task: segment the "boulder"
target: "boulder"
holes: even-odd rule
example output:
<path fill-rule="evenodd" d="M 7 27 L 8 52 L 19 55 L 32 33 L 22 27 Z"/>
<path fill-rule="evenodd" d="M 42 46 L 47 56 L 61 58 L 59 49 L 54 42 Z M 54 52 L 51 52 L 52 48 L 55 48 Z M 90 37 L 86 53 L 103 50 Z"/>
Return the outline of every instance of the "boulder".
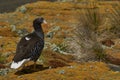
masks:
<path fill-rule="evenodd" d="M 102 44 L 108 47 L 110 47 L 115 44 L 111 39 L 107 39 L 100 42 L 102 43 Z"/>
<path fill-rule="evenodd" d="M 109 62 L 113 64 L 120 65 L 120 51 L 117 52 L 113 50 L 114 51 L 110 50 L 112 51 L 108 51 L 106 54 L 106 58 Z"/>

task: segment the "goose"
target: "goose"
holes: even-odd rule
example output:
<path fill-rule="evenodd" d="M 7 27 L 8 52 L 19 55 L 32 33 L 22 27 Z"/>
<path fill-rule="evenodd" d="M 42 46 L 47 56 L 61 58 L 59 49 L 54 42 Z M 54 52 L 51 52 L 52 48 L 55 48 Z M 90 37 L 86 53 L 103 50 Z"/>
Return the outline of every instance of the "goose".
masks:
<path fill-rule="evenodd" d="M 13 60 L 10 67 L 13 69 L 17 69 L 23 65 L 27 62 L 32 61 L 34 62 L 34 70 L 36 67 L 36 62 L 38 58 L 39 58 L 44 47 L 44 33 L 42 27 L 42 25 L 40 24 L 45 23 L 46 25 L 46 22 L 43 17 L 39 17 L 41 18 L 37 18 L 33 21 L 33 25 L 34 31 L 31 33 L 30 33 L 27 35 L 21 38 L 17 45 L 15 57 L 14 55 Z"/>

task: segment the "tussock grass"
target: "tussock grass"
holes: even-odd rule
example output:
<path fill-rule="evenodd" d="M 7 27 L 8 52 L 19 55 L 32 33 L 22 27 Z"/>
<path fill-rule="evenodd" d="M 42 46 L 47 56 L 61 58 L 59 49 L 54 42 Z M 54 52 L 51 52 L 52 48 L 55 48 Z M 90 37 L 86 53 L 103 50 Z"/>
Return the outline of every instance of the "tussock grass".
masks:
<path fill-rule="evenodd" d="M 79 21 L 80 21 L 75 31 L 76 39 L 75 37 L 76 44 L 77 42 L 76 46 L 77 46 L 79 50 L 77 54 L 77 58 L 83 61 L 96 60 L 100 60 L 105 58 L 105 56 L 103 50 L 101 46 L 97 40 L 98 33 L 97 32 L 97 31 L 99 27 L 103 22 L 103 15 L 100 14 L 99 9 L 100 8 L 95 7 L 93 8 L 87 9 L 83 9 L 83 13 L 84 13 L 81 17 L 80 15 Z"/>
<path fill-rule="evenodd" d="M 116 5 L 112 6 L 113 8 L 113 13 L 110 14 L 109 17 L 111 21 L 112 26 L 110 30 L 111 32 L 115 34 L 120 35 L 120 12 L 119 8 L 120 10 L 120 5 Z M 119 2 L 119 4 L 120 4 L 120 3 Z"/>

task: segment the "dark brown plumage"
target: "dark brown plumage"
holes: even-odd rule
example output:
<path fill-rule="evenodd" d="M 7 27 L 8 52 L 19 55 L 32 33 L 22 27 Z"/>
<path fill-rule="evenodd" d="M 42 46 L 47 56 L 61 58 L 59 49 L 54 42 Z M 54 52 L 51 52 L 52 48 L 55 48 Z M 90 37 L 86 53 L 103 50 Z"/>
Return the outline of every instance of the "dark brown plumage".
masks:
<path fill-rule="evenodd" d="M 44 33 L 42 29 L 41 25 L 44 21 L 44 19 L 42 18 L 38 18 L 33 21 L 33 26 L 35 31 L 23 37 L 22 37 L 17 46 L 16 53 L 16 55 L 14 56 L 12 64 L 11 63 L 11 68 L 17 69 L 18 68 L 24 63 L 31 60 L 35 62 L 36 62 L 40 55 L 44 47 Z"/>

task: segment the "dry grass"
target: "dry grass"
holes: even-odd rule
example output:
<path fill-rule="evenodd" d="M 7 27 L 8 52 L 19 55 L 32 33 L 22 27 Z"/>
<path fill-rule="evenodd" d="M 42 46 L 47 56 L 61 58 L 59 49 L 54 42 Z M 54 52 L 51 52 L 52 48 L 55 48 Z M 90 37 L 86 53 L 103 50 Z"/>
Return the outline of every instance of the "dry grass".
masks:
<path fill-rule="evenodd" d="M 99 27 L 103 22 L 103 16 L 100 14 L 99 9 L 99 7 L 98 9 L 95 5 L 94 8 L 89 9 L 85 9 L 83 10 L 84 14 L 81 16 L 80 17 L 79 21 L 80 21 L 75 31 L 76 39 L 75 37 L 76 45 L 77 47 L 78 45 L 79 49 L 77 49 L 79 53 L 78 54 L 76 50 L 75 54 L 76 52 L 77 54 L 76 53 L 77 57 L 80 61 L 82 60 L 84 61 L 95 60 L 99 59 L 100 60 L 104 58 L 105 57 L 103 51 L 102 47 L 101 46 L 97 40 L 98 35 L 97 31 Z"/>
<path fill-rule="evenodd" d="M 119 12 L 120 7 L 118 3 L 117 5 L 114 5 L 113 8 L 113 14 L 112 12 L 109 16 L 111 21 L 112 26 L 110 30 L 112 33 L 119 35 L 120 33 L 120 22 L 119 24 L 120 20 L 120 10 Z"/>

